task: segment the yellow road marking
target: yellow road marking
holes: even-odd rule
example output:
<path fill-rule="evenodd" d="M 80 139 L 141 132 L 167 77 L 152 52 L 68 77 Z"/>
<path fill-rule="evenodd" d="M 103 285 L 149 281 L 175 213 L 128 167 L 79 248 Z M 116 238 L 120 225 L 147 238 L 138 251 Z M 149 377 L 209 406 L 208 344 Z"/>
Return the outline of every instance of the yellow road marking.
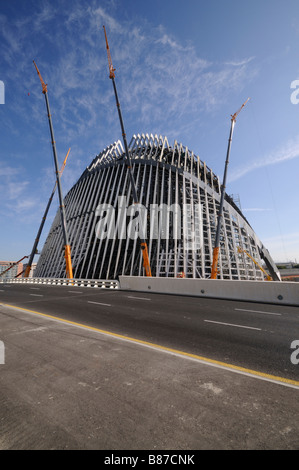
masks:
<path fill-rule="evenodd" d="M 168 352 L 180 356 L 194 359 L 203 363 L 216 366 L 237 372 L 242 373 L 246 375 L 258 377 L 266 380 L 299 388 L 299 381 L 292 380 L 282 377 L 272 375 L 230 364 L 190 353 L 170 348 L 157 344 L 119 334 L 105 330 L 64 319 L 40 312 L 16 306 L 8 304 L 1 303 L 1 305 L 38 315 L 50 319 L 93 331 L 116 338 L 139 344 L 159 350 Z"/>

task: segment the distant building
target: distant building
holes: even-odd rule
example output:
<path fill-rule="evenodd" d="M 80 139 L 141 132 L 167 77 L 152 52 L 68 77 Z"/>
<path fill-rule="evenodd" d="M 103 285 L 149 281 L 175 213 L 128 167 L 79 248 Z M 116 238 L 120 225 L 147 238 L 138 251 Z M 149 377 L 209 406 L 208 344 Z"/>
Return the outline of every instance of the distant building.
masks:
<path fill-rule="evenodd" d="M 282 281 L 297 282 L 299 282 L 299 265 L 296 260 L 296 262 L 281 262 L 277 264 L 277 266 L 280 271 Z"/>
<path fill-rule="evenodd" d="M 24 267 L 23 263 L 21 262 L 18 263 L 14 265 L 15 261 L 0 261 L 0 278 L 1 280 L 5 279 L 14 278 L 23 271 Z M 5 274 L 1 275 L 6 270 L 11 267 Z"/>

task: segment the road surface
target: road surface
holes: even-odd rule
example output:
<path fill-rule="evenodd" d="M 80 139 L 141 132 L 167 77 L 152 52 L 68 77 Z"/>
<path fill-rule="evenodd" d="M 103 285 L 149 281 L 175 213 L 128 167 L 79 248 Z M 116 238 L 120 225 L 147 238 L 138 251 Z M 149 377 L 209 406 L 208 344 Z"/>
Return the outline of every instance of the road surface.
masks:
<path fill-rule="evenodd" d="M 118 450 L 149 449 L 154 450 L 225 449 L 299 449 L 299 366 L 291 362 L 291 343 L 299 338 L 299 308 L 259 304 L 102 289 L 53 286 L 2 284 L 0 288 L 0 339 L 5 347 L 5 363 L 0 365 L 0 449 L 91 449 Z"/>

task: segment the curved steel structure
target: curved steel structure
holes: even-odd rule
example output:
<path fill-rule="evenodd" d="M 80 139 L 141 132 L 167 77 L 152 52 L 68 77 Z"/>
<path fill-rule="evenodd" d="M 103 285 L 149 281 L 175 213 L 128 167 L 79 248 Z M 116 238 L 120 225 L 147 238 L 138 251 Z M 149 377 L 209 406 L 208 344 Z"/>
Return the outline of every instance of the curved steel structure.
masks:
<path fill-rule="evenodd" d="M 68 230 L 72 252 L 73 278 L 90 279 L 117 279 L 119 275 L 144 276 L 139 240 L 142 236 L 147 239 L 152 276 L 164 277 L 210 278 L 221 188 L 219 178 L 201 160 L 185 147 L 175 141 L 171 147 L 166 137 L 143 134 L 132 137 L 129 148 L 139 204 L 134 204 L 128 169 L 125 163 L 125 152 L 120 141 L 109 146 L 96 157 L 68 193 L 64 200 Z M 264 280 L 265 276 L 259 266 L 265 262 L 273 280 L 280 280 L 280 275 L 270 255 L 234 201 L 226 193 L 224 202 L 219 254 L 218 279 L 239 280 Z M 38 262 L 35 277 L 65 277 L 65 265 L 62 228 L 58 210 Z"/>

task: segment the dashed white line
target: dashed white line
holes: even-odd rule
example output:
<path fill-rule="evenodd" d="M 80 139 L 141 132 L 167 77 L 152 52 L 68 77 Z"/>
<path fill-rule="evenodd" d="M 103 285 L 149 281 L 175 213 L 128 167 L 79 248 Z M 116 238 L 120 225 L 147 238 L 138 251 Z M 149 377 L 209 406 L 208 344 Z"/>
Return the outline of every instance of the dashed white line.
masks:
<path fill-rule="evenodd" d="M 281 314 L 282 313 L 267 312 L 263 311 L 249 310 L 245 309 L 235 308 L 236 311 L 241 311 L 255 313 L 259 313 L 272 315 L 276 315 L 280 316 Z"/>
<path fill-rule="evenodd" d="M 70 293 L 76 293 L 80 294 L 83 292 L 79 291 L 67 291 Z"/>
<path fill-rule="evenodd" d="M 100 305 L 105 306 L 111 306 L 111 304 L 101 303 L 100 302 L 88 301 L 88 303 Z"/>
<path fill-rule="evenodd" d="M 28 294 L 31 296 L 36 296 L 43 297 L 43 295 L 39 294 Z"/>
<path fill-rule="evenodd" d="M 261 329 L 259 328 L 247 326 L 234 324 L 227 323 L 215 321 L 207 320 L 203 320 L 206 322 L 218 324 L 229 326 L 237 327 L 242 328 L 257 330 L 261 331 Z"/>
<path fill-rule="evenodd" d="M 32 287 L 29 289 L 34 290 L 40 290 L 40 288 L 37 288 L 33 287 L 32 289 Z"/>
<path fill-rule="evenodd" d="M 152 299 L 146 298 L 144 298 L 132 296 L 128 296 L 128 298 L 142 300 L 146 300 L 150 301 Z"/>

